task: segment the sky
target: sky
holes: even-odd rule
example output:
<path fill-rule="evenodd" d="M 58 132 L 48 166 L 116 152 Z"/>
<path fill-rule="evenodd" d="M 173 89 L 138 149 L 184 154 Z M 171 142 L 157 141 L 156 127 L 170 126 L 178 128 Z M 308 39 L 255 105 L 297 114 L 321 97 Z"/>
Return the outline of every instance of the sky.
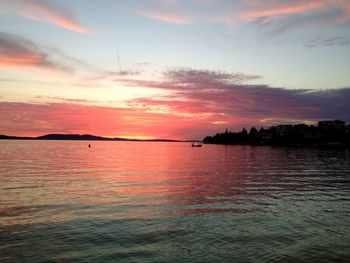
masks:
<path fill-rule="evenodd" d="M 127 0 L 0 0 L 0 134 L 23 136 L 37 136 L 50 133 L 72 133 L 143 139 L 198 139 L 227 130 L 238 131 L 245 128 L 298 123 L 314 124 L 320 120 L 333 119 L 350 120 L 350 0 Z"/>

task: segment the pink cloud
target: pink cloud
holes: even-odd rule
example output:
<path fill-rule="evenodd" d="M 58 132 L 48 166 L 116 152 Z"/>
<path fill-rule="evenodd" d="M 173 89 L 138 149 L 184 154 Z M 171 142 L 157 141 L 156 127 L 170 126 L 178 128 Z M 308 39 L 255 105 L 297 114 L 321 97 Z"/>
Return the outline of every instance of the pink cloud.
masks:
<path fill-rule="evenodd" d="M 350 121 L 350 110 L 348 106 L 350 99 L 350 88 L 346 88 L 334 90 L 311 90 L 275 88 L 263 85 L 249 85 L 244 82 L 236 83 L 235 74 L 205 70 L 181 69 L 164 72 L 164 82 L 130 80 L 128 85 L 159 89 L 167 92 L 162 95 L 149 97 L 137 98 L 127 101 L 127 107 L 121 108 L 105 107 L 87 104 L 85 100 L 73 100 L 57 98 L 60 103 L 39 104 L 0 102 L 0 134 L 33 136 L 49 133 L 70 133 L 91 134 L 114 137 L 140 137 L 186 139 L 201 139 L 208 135 L 223 131 L 227 128 L 235 131 L 252 127 L 269 126 L 278 123 L 313 122 L 324 119 L 340 119 Z M 127 84 L 127 78 L 122 83 Z"/>
<path fill-rule="evenodd" d="M 138 14 L 155 20 L 158 20 L 172 24 L 188 24 L 192 22 L 190 18 L 184 15 L 173 13 L 162 10 L 163 11 L 150 11 L 138 12 Z"/>
<path fill-rule="evenodd" d="M 185 70 L 165 72 L 165 82 L 136 82 L 132 79 L 129 85 L 143 86 L 149 88 L 167 90 L 171 94 L 149 98 L 139 98 L 129 101 L 129 105 L 151 110 L 159 110 L 181 116 L 189 116 L 213 124 L 228 126 L 237 129 L 243 128 L 236 125 L 251 126 L 275 124 L 276 121 L 285 122 L 293 122 L 297 120 L 306 121 L 316 121 L 322 119 L 338 119 L 350 120 L 350 113 L 347 102 L 350 98 L 350 88 L 324 91 L 312 90 L 274 88 L 262 85 L 249 85 L 242 82 L 237 82 L 235 78 L 228 73 L 223 72 L 219 73 L 205 70 L 201 71 L 191 69 Z"/>
<path fill-rule="evenodd" d="M 186 12 L 186 9 L 183 10 L 179 9 L 180 5 L 181 5 L 180 1 L 176 0 L 155 0 L 147 1 L 147 0 L 143 2 L 146 4 L 143 9 L 139 7 L 135 10 L 133 12 L 139 15 L 155 20 L 157 20 L 172 24 L 187 24 L 191 23 L 193 18 Z"/>
<path fill-rule="evenodd" d="M 83 26 L 76 20 L 71 12 L 67 9 L 59 5 L 52 3 L 48 1 L 38 0 L 14 0 L 12 1 L 4 1 L 0 6 L 6 8 L 5 10 L 11 11 L 17 15 L 25 17 L 29 19 L 43 22 L 48 23 L 73 31 L 81 33 L 86 33 L 90 30 Z"/>
<path fill-rule="evenodd" d="M 196 0 L 194 1 L 172 1 L 168 4 L 157 1 L 156 4 L 149 2 L 149 6 L 142 10 L 135 11 L 137 14 L 168 23 L 175 24 L 206 23 L 222 23 L 231 28 L 239 24 L 248 23 L 265 27 L 273 33 L 278 34 L 293 28 L 309 26 L 339 25 L 350 21 L 350 4 L 348 0 L 337 0 L 333 1 L 325 0 L 288 0 L 282 1 L 276 0 L 254 1 L 235 1 L 221 0 L 215 1 L 209 0 Z"/>
<path fill-rule="evenodd" d="M 350 21 L 350 13 L 349 2 L 344 0 L 333 1 L 323 0 L 308 0 L 286 1 L 269 0 L 264 2 L 258 1 L 254 1 L 248 2 L 240 12 L 240 16 L 243 21 L 252 22 L 260 26 L 268 29 L 272 33 L 276 35 L 291 29 L 295 28 L 336 25 L 346 23 Z"/>
<path fill-rule="evenodd" d="M 62 71 L 69 72 L 72 70 L 65 66 L 54 62 L 50 60 L 48 54 L 41 50 L 32 42 L 19 36 L 4 32 L 0 32 L 0 68 L 27 67 L 32 67 L 48 69 L 53 70 L 60 70 Z"/>
<path fill-rule="evenodd" d="M 98 135 L 114 137 L 136 137 L 186 139 L 192 135 L 196 135 L 195 131 L 202 125 L 206 131 L 205 122 L 197 121 L 190 118 L 171 114 L 153 113 L 143 109 L 137 108 L 117 108 L 83 105 L 68 103 L 37 104 L 0 102 L 0 134 L 7 134 L 31 136 L 36 136 L 49 133 L 75 133 L 84 134 L 88 133 Z M 193 130 L 192 134 L 186 131 Z"/>
<path fill-rule="evenodd" d="M 274 2 L 276 1 L 263 2 L 265 3 L 253 1 L 253 5 L 246 9 L 242 11 L 241 16 L 244 20 L 255 20 L 264 17 L 280 17 L 287 16 L 293 14 L 303 13 L 312 10 L 316 9 L 323 8 L 325 3 L 321 3 L 323 2 L 318 0 L 311 1 L 299 1 L 289 2 L 284 1 Z"/>

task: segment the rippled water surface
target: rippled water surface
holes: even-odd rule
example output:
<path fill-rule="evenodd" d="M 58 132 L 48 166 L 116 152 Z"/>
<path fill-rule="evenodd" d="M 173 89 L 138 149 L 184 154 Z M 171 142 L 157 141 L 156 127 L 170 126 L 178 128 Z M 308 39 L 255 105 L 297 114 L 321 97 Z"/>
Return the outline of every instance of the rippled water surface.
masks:
<path fill-rule="evenodd" d="M 0 141 L 0 262 L 331 262 L 335 261 L 350 262 L 350 152 L 346 150 L 297 149 L 262 147 L 205 145 L 201 148 L 193 148 L 187 143 L 113 142 L 91 142 L 92 148 L 87 148 L 88 142 L 74 141 Z"/>

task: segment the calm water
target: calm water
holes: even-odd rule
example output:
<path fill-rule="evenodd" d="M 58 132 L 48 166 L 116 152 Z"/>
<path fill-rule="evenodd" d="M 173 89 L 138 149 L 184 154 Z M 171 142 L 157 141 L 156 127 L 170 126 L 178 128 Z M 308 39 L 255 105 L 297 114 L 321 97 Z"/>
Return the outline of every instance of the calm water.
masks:
<path fill-rule="evenodd" d="M 345 150 L 294 149 L 263 147 L 206 145 L 201 148 L 193 148 L 187 143 L 107 142 L 92 142 L 92 148 L 87 148 L 88 142 L 70 141 L 0 141 L 0 262 L 331 262 L 335 261 L 350 262 L 350 152 Z"/>

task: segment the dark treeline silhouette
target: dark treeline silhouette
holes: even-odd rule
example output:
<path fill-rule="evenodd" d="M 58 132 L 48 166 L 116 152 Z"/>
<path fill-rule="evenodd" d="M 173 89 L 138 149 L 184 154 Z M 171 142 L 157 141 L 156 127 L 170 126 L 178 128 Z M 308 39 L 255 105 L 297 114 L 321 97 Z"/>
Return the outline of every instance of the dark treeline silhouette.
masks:
<path fill-rule="evenodd" d="M 331 120 L 329 121 L 320 121 L 317 126 L 303 124 L 289 125 L 279 125 L 268 128 L 261 128 L 258 130 L 254 127 L 251 128 L 249 132 L 244 128 L 241 132 L 231 132 L 227 130 L 223 133 L 219 133 L 214 136 L 208 136 L 203 139 L 203 142 L 209 144 L 224 144 L 259 145 L 284 146 L 350 146 L 350 125 L 345 125 L 345 121 L 335 120 Z"/>

